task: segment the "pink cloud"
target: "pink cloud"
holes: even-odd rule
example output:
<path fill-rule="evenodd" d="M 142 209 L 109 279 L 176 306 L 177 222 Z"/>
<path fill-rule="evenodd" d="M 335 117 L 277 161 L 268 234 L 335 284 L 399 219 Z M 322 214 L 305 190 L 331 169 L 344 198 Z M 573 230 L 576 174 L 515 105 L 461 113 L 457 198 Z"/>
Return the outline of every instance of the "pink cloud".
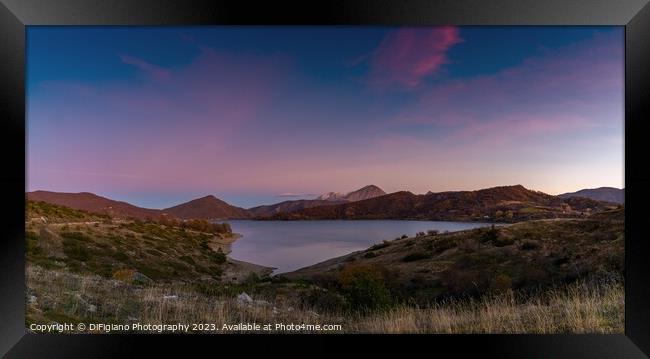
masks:
<path fill-rule="evenodd" d="M 384 88 L 394 85 L 407 88 L 415 88 L 419 86 L 423 79 L 436 73 L 444 64 L 448 62 L 447 53 L 450 47 L 462 41 L 459 34 L 459 30 L 455 27 L 439 27 L 423 29 L 409 28 L 400 29 L 390 33 L 384 38 L 377 49 L 370 55 L 369 62 L 371 70 L 369 82 L 373 87 Z"/>
<path fill-rule="evenodd" d="M 478 123 L 498 125 L 506 116 L 511 117 L 515 114 L 542 118 L 545 124 L 555 123 L 561 128 L 567 118 L 588 118 L 593 122 L 610 121 L 613 114 L 622 115 L 623 93 L 623 52 L 622 41 L 596 36 L 591 39 L 562 48 L 542 52 L 536 56 L 524 60 L 518 65 L 493 74 L 455 80 L 422 88 L 418 100 L 412 105 L 400 111 L 387 125 L 392 122 L 401 125 L 406 123 L 435 126 L 441 128 L 450 128 Z"/>
<path fill-rule="evenodd" d="M 147 62 L 141 59 L 132 56 L 126 55 L 120 55 L 121 61 L 126 64 L 132 65 L 146 73 L 148 75 L 157 80 L 167 80 L 170 76 L 170 71 L 164 68 Z"/>

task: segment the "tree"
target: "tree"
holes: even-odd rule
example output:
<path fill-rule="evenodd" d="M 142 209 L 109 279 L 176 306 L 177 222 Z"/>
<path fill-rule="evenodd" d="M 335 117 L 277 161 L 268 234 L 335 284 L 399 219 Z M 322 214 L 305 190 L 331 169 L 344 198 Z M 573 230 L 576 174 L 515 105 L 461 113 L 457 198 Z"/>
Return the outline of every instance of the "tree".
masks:
<path fill-rule="evenodd" d="M 385 284 L 385 274 L 381 269 L 376 266 L 364 264 L 358 264 L 356 265 L 350 265 L 344 268 L 339 275 L 339 280 L 343 293 L 351 308 L 355 310 L 366 311 L 388 308 L 392 302 L 390 293 Z"/>

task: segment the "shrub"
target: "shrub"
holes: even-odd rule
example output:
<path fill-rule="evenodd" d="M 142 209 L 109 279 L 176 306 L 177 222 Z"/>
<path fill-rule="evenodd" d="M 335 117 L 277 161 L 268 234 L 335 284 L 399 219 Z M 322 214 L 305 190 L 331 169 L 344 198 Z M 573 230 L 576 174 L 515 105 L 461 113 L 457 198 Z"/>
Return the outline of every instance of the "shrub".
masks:
<path fill-rule="evenodd" d="M 38 243 L 39 235 L 35 232 L 31 231 L 27 231 L 26 234 L 26 253 L 28 254 L 35 255 L 41 253 L 41 249 L 39 248 Z"/>
<path fill-rule="evenodd" d="M 456 244 L 454 240 L 450 238 L 446 238 L 444 239 L 438 240 L 431 243 L 430 244 L 435 250 L 433 251 L 437 254 L 441 253 L 456 246 Z"/>
<path fill-rule="evenodd" d="M 210 252 L 210 256 L 211 260 L 218 264 L 222 264 L 226 262 L 226 256 L 221 250 L 221 248 L 219 248 L 217 252 L 212 251 Z"/>
<path fill-rule="evenodd" d="M 522 251 L 523 250 L 533 250 L 539 248 L 539 243 L 536 241 L 528 240 L 524 240 L 521 246 Z"/>
<path fill-rule="evenodd" d="M 480 239 L 483 243 L 496 241 L 498 237 L 499 231 L 493 224 L 489 229 L 483 231 L 483 232 Z"/>
<path fill-rule="evenodd" d="M 343 296 L 335 292 L 319 288 L 313 289 L 301 294 L 301 300 L 302 304 L 317 311 L 336 312 L 343 310 L 347 308 L 347 302 Z"/>
<path fill-rule="evenodd" d="M 404 239 L 408 238 L 409 237 L 405 234 L 404 234 L 399 238 Z"/>
<path fill-rule="evenodd" d="M 471 253 L 477 251 L 479 248 L 479 244 L 475 239 L 469 238 L 464 238 L 458 242 L 458 248 L 463 251 L 467 253 Z"/>
<path fill-rule="evenodd" d="M 127 282 L 131 282 L 134 278 L 135 272 L 133 269 L 122 269 L 115 271 L 112 276 L 113 278 L 114 279 Z"/>
<path fill-rule="evenodd" d="M 64 231 L 60 233 L 61 237 L 65 238 L 84 242 L 89 242 L 93 240 L 88 236 L 80 232 L 76 231 L 72 232 Z"/>
<path fill-rule="evenodd" d="M 125 262 L 129 260 L 130 259 L 128 255 L 121 251 L 116 251 L 110 255 L 117 260 Z"/>
<path fill-rule="evenodd" d="M 497 237 L 496 241 L 495 239 L 494 241 L 494 245 L 498 247 L 501 247 L 514 244 L 514 239 L 510 237 Z"/>
<path fill-rule="evenodd" d="M 83 261 L 87 261 L 90 257 L 90 255 L 86 248 L 76 240 L 68 239 L 63 239 L 63 250 L 65 255 L 69 258 L 74 260 Z"/>
<path fill-rule="evenodd" d="M 436 235 L 440 232 L 437 230 L 429 230 L 428 229 L 427 234 L 431 236 Z"/>
<path fill-rule="evenodd" d="M 233 233 L 229 223 L 212 223 L 206 220 L 202 219 L 193 219 L 185 221 L 180 224 L 181 229 L 185 229 L 185 228 L 197 231 L 209 233 L 213 233 L 226 234 Z"/>
<path fill-rule="evenodd" d="M 368 249 L 372 251 L 382 249 L 388 247 L 390 244 L 386 242 L 378 244 L 375 244 Z"/>
<path fill-rule="evenodd" d="M 367 252 L 364 254 L 364 258 L 373 258 L 377 257 L 377 254 L 374 252 Z"/>
<path fill-rule="evenodd" d="M 425 236 L 425 232 L 419 231 L 421 232 L 417 232 L 416 234 L 416 237 L 420 237 Z"/>
<path fill-rule="evenodd" d="M 511 277 L 506 274 L 499 274 L 493 278 L 490 283 L 490 288 L 488 288 L 492 291 L 505 291 L 512 288 L 512 281 Z"/>
<path fill-rule="evenodd" d="M 414 252 L 416 253 L 411 253 L 402 258 L 402 262 L 411 262 L 426 259 L 428 259 L 432 257 L 432 253 L 420 252 Z"/>
<path fill-rule="evenodd" d="M 362 311 L 380 310 L 390 307 L 392 301 L 389 290 L 387 289 L 385 281 L 386 274 L 378 266 L 358 264 L 346 266 L 340 273 L 338 280 L 343 292 L 344 296 L 349 304 L 351 309 Z"/>

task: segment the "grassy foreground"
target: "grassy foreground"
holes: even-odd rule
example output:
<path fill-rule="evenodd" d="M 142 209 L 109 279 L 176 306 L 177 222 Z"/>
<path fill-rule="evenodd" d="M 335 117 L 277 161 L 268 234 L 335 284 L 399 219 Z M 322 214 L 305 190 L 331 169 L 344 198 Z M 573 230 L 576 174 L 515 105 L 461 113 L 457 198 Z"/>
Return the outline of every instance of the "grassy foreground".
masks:
<path fill-rule="evenodd" d="M 582 280 L 569 285 L 526 294 L 510 291 L 495 295 L 487 295 L 480 298 L 437 303 L 425 308 L 405 305 L 400 305 L 389 310 L 369 313 L 317 312 L 297 301 L 269 299 L 260 296 L 248 303 L 239 302 L 232 293 L 206 294 L 187 284 L 170 285 L 166 284 L 138 285 L 94 276 L 55 271 L 29 265 L 27 272 L 29 287 L 27 298 L 27 327 L 32 323 L 91 323 L 124 323 L 135 322 L 152 324 L 197 323 L 215 323 L 219 329 L 225 324 L 252 323 L 341 324 L 342 330 L 328 333 L 573 333 L 624 333 L 624 287 L 622 279 L 618 276 L 597 280 Z"/>

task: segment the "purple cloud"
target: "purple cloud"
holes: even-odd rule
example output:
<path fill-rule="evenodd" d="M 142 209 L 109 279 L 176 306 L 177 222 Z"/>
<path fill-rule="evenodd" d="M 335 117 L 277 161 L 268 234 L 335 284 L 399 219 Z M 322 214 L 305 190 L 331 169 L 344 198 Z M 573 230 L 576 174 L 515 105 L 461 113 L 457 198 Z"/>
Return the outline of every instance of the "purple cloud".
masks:
<path fill-rule="evenodd" d="M 393 86 L 403 87 L 412 89 L 418 87 L 423 79 L 436 73 L 444 64 L 448 62 L 447 53 L 450 47 L 462 41 L 457 27 L 437 27 L 435 28 L 422 29 L 406 28 L 397 30 L 388 34 L 382 41 L 377 49 L 369 56 L 370 74 L 369 83 L 373 86 L 379 88 L 385 88 Z"/>

